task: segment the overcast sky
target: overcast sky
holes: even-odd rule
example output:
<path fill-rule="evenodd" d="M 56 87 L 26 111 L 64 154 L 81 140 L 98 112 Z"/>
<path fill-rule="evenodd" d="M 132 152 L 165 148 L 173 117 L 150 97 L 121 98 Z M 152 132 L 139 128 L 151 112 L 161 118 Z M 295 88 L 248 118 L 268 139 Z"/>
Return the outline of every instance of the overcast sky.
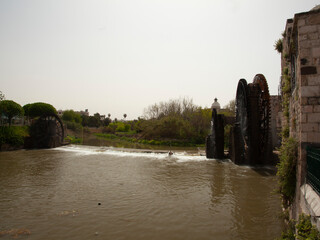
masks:
<path fill-rule="evenodd" d="M 238 80 L 244 77 L 249 83 L 258 72 L 266 76 L 272 96 L 277 94 L 280 74 L 280 56 L 274 49 L 274 42 L 281 36 L 288 18 L 293 18 L 295 13 L 308 11 L 320 2 L 316 0 L 154 0 L 0 0 L 0 89 L 7 99 L 15 101 L 22 105 L 39 101 L 50 103 L 57 109 L 89 110 L 91 116 L 95 113 L 108 114 L 119 119 L 126 113 L 129 119 L 134 119 L 143 114 L 143 110 L 150 105 L 162 101 L 184 97 L 192 98 L 195 104 L 204 107 L 210 107 L 216 96 L 222 107 L 235 97 Z"/>

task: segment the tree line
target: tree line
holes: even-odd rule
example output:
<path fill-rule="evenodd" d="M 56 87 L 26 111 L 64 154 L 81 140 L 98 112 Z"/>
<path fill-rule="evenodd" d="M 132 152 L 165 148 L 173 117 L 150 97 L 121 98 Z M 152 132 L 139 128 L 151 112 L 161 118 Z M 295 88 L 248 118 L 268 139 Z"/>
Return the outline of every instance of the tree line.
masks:
<path fill-rule="evenodd" d="M 210 133 L 211 115 L 211 109 L 198 106 L 193 103 L 192 99 L 186 98 L 181 98 L 153 104 L 147 107 L 144 111 L 143 117 L 129 121 L 125 121 L 126 116 L 128 115 L 124 114 L 124 120 L 119 122 L 116 118 L 112 122 L 110 113 L 107 118 L 101 118 L 101 114 L 97 113 L 92 116 L 81 115 L 73 110 L 67 110 L 63 112 L 62 119 L 67 128 L 76 131 L 82 131 L 83 128 L 91 127 L 100 128 L 102 133 L 107 134 L 121 134 L 126 133 L 126 136 L 132 137 L 137 139 L 156 140 L 171 140 L 191 143 L 194 144 L 204 144 L 206 137 Z M 56 109 L 51 104 L 39 102 L 37 103 L 27 104 L 22 107 L 17 103 L 11 100 L 5 100 L 3 95 L 1 95 L 0 108 L 0 115 L 3 123 L 6 122 L 10 127 L 13 117 L 25 116 L 26 121 L 32 121 L 32 119 L 39 117 L 44 114 L 51 113 L 57 114 Z M 235 104 L 230 102 L 228 108 L 233 109 Z"/>

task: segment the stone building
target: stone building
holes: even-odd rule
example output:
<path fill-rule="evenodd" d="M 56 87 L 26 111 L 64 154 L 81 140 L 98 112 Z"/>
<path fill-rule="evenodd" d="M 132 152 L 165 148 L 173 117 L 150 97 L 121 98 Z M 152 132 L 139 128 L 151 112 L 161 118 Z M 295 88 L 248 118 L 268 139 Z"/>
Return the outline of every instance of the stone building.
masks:
<path fill-rule="evenodd" d="M 285 31 L 283 34 L 281 59 L 282 75 L 280 84 L 283 107 L 283 112 L 288 115 L 282 119 L 282 128 L 289 127 L 289 135 L 297 140 L 299 145 L 297 169 L 297 184 L 295 200 L 291 212 L 293 218 L 297 218 L 302 211 L 313 216 L 320 216 L 320 205 L 319 190 L 309 179 L 311 169 L 309 161 L 309 169 L 307 164 L 307 160 L 311 151 L 317 151 L 320 147 L 320 9 L 317 7 L 308 12 L 295 14 L 293 19 L 288 19 L 286 24 Z M 314 176 L 320 187 L 320 154 L 318 169 L 312 169 L 317 172 Z M 314 217 L 313 219 L 320 229 L 320 219 Z"/>

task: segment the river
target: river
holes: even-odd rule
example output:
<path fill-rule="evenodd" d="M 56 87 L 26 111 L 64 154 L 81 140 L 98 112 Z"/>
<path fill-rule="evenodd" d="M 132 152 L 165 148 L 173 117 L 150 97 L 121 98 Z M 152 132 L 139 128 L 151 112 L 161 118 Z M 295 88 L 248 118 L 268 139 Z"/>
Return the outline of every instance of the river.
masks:
<path fill-rule="evenodd" d="M 271 194 L 276 185 L 276 179 L 272 168 L 253 169 L 248 167 L 235 165 L 229 161 L 208 160 L 203 156 L 197 156 L 182 152 L 176 152 L 171 156 L 164 154 L 120 151 L 115 149 L 102 147 L 76 146 L 72 145 L 48 150 L 25 150 L 10 152 L 0 152 L 0 233 L 1 239 L 77 240 L 100 239 L 113 239 L 170 240 L 207 239 L 226 240 L 235 239 L 254 240 L 273 239 L 281 235 L 282 223 L 278 216 L 281 211 L 279 195 Z"/>

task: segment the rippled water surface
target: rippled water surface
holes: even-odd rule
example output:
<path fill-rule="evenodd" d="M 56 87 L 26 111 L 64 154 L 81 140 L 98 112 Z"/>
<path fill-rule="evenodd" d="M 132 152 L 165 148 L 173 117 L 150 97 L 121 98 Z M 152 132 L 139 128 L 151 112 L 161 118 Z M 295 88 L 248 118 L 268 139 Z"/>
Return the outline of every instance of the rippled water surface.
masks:
<path fill-rule="evenodd" d="M 254 169 L 235 165 L 228 161 L 207 160 L 204 156 L 193 156 L 186 153 L 176 153 L 170 157 L 164 154 L 129 152 L 116 151 L 111 149 L 94 147 L 68 146 L 56 149 L 7 152 L 0 152 L 0 236 L 4 239 L 51 239 L 85 240 L 92 239 L 176 239 L 247 239 L 273 239 L 280 236 L 282 223 L 278 216 L 281 210 L 279 197 L 271 193 L 277 183 L 271 169 Z"/>

